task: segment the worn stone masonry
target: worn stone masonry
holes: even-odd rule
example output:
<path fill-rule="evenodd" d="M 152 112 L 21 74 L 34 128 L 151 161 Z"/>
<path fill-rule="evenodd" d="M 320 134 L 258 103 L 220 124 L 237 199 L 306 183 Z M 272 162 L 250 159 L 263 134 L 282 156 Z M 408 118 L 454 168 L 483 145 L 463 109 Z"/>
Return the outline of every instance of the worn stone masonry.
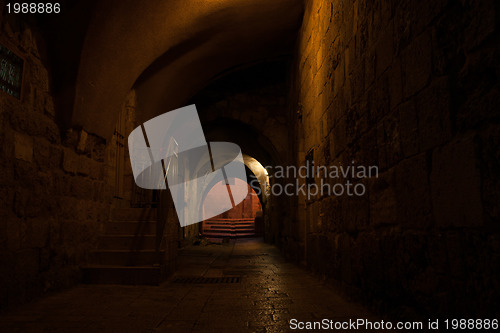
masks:
<path fill-rule="evenodd" d="M 500 164 L 498 151 L 500 134 L 499 66 L 500 50 L 498 22 L 499 6 L 496 1 L 372 1 L 306 1 L 306 11 L 296 50 L 291 114 L 295 121 L 297 164 L 303 165 L 307 153 L 313 150 L 315 165 L 348 165 L 354 160 L 358 165 L 379 166 L 380 177 L 362 180 L 368 189 L 363 197 L 333 196 L 316 197 L 311 200 L 298 199 L 295 225 L 283 238 L 284 250 L 299 260 L 305 260 L 310 269 L 331 279 L 346 294 L 362 300 L 380 312 L 392 312 L 402 315 L 483 315 L 495 313 L 499 306 L 498 296 L 500 285 L 495 278 L 500 270 L 499 214 Z M 302 118 L 295 116 L 299 109 Z"/>
<path fill-rule="evenodd" d="M 232 141 L 265 166 L 302 166 L 311 161 L 317 166 L 377 166 L 377 177 L 340 179 L 313 177 L 297 179 L 273 178 L 270 185 L 286 185 L 290 180 L 298 185 L 326 183 L 331 186 L 349 181 L 367 188 L 362 196 L 319 194 L 311 196 L 276 195 L 264 201 L 264 239 L 279 246 L 285 254 L 335 285 L 343 294 L 370 306 L 376 312 L 392 319 L 473 318 L 498 317 L 500 282 L 500 152 L 500 69 L 499 0 L 308 0 L 302 1 L 222 2 L 205 6 L 172 7 L 159 1 L 105 3 L 71 0 L 74 8 L 50 23 L 44 17 L 7 15 L 3 3 L 0 18 L 0 43 L 25 60 L 21 99 L 0 93 L 0 310 L 80 282 L 80 269 L 95 248 L 113 208 L 153 207 L 153 192 L 139 191 L 134 184 L 126 146 L 127 133 L 161 110 L 168 111 L 190 101 L 197 104 L 207 141 Z M 198 238 L 199 226 L 180 229 L 172 201 L 166 190 L 159 197 L 157 216 L 165 221 L 166 267 L 174 271 L 178 246 Z M 194 20 L 177 19 L 175 9 Z"/>
<path fill-rule="evenodd" d="M 1 21 L 1 35 L 0 42 L 24 59 L 24 74 L 21 100 L 1 92 L 0 105 L 0 199 L 0 267 L 0 309 L 26 301 L 44 293 L 74 285 L 80 278 L 79 265 L 85 262 L 89 251 L 93 249 L 104 222 L 108 220 L 112 187 L 105 178 L 109 166 L 105 162 L 106 140 L 77 129 L 62 132 L 57 125 L 49 79 L 49 71 L 38 51 L 36 34 L 25 23 L 15 20 L 14 15 Z"/>

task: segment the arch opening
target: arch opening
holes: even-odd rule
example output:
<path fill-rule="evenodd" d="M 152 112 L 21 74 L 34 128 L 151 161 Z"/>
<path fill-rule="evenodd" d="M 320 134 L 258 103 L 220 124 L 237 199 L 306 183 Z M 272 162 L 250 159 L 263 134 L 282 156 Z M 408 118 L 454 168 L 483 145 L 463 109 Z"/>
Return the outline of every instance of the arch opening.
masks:
<path fill-rule="evenodd" d="M 211 240 L 215 241 L 228 238 L 257 237 L 263 236 L 263 207 L 255 190 L 247 183 L 248 193 L 245 199 L 231 209 L 221 214 L 215 216 L 211 212 L 211 208 L 216 205 L 217 200 L 222 196 L 228 196 L 227 185 L 223 182 L 217 182 L 205 196 L 202 207 L 203 211 L 203 216 L 213 216 L 203 220 L 202 225 L 201 232 L 203 236 Z M 243 180 L 235 178 L 229 181 L 244 183 Z"/>

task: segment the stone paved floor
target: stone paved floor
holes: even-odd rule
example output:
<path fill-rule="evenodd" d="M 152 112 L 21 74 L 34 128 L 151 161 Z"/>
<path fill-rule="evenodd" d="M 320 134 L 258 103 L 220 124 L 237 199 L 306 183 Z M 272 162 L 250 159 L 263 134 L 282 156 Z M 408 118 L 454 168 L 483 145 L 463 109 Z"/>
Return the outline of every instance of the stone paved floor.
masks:
<path fill-rule="evenodd" d="M 193 332 L 291 332 L 288 322 L 292 317 L 302 321 L 316 321 L 326 318 L 334 320 L 365 318 L 374 319 L 360 306 L 345 302 L 331 289 L 305 271 L 285 261 L 274 247 L 254 240 L 246 240 L 229 244 L 189 247 L 180 251 L 178 277 L 198 276 L 217 277 L 225 275 L 241 275 L 243 280 L 239 283 L 201 284 L 187 284 L 175 283 L 172 279 L 160 286 L 81 285 L 71 290 L 59 293 L 28 304 L 0 316 L 0 332 Z"/>

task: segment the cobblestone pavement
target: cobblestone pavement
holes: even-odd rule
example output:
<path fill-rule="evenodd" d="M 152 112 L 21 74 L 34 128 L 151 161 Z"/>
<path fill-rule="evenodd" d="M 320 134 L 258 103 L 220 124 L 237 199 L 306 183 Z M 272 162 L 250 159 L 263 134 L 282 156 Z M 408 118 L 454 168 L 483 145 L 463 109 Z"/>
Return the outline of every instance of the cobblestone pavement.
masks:
<path fill-rule="evenodd" d="M 160 286 L 83 285 L 27 304 L 0 316 L 0 332 L 189 332 L 281 332 L 298 331 L 290 329 L 289 320 L 294 318 L 300 321 L 317 321 L 327 318 L 335 321 L 362 318 L 374 320 L 362 307 L 345 301 L 318 279 L 295 265 L 284 260 L 276 248 L 256 240 L 241 240 L 230 244 L 195 246 L 182 249 L 179 254 L 179 268 L 176 275 Z M 175 279 L 202 276 L 207 278 L 229 276 L 241 276 L 240 283 L 180 283 Z"/>

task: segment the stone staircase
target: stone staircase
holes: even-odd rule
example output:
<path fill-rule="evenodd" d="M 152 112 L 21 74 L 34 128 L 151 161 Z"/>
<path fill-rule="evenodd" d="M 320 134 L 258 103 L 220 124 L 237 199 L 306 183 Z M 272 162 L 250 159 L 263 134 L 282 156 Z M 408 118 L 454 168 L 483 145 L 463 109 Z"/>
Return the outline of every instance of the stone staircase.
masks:
<path fill-rule="evenodd" d="M 106 226 L 105 234 L 100 238 L 98 249 L 91 254 L 90 264 L 82 268 L 84 283 L 103 284 L 157 285 L 166 277 L 166 270 L 163 261 L 165 257 L 165 247 L 162 242 L 160 251 L 156 251 L 156 228 L 157 212 L 156 208 L 120 208 L 112 211 L 111 220 Z"/>
<path fill-rule="evenodd" d="M 223 238 L 227 237 L 234 238 L 247 237 L 251 237 L 255 235 L 255 228 L 254 219 L 251 218 L 247 219 L 231 219 L 213 218 L 204 221 L 203 231 L 203 235 L 208 238 Z"/>

